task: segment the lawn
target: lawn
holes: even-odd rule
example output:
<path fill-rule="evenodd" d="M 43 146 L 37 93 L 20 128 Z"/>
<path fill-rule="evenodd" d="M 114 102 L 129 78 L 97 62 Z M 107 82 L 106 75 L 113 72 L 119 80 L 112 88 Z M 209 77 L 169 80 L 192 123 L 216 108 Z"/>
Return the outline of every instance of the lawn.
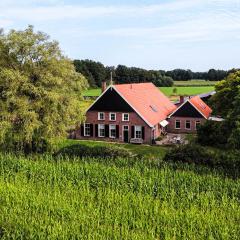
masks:
<path fill-rule="evenodd" d="M 160 89 L 164 94 L 168 96 L 172 96 L 173 94 L 173 89 L 176 88 L 177 90 L 176 94 L 174 95 L 183 95 L 187 96 L 191 95 L 195 95 L 209 92 L 214 90 L 214 86 L 199 86 L 195 87 L 191 86 L 192 87 L 181 86 L 183 87 L 160 87 Z M 89 89 L 84 92 L 84 96 L 99 96 L 101 93 L 101 89 Z"/>
<path fill-rule="evenodd" d="M 151 159 L 93 159 L 89 158 L 79 159 L 62 158 L 58 160 L 49 155 L 29 157 L 18 155 L 0 153 L 0 239 L 7 239 L 132 239 L 227 239 L 239 239 L 240 231 L 240 207 L 239 203 L 240 181 L 225 177 L 214 170 L 199 166 L 165 163 L 161 160 L 166 149 L 145 146 L 121 145 L 126 148 L 130 148 L 134 151 L 143 151 L 146 155 L 154 152 L 158 157 L 157 164 L 151 164 Z M 77 143 L 71 141 L 61 142 L 62 146 Z M 78 144 L 93 144 L 93 142 L 85 141 L 77 141 Z M 108 144 L 95 142 L 94 144 Z"/>

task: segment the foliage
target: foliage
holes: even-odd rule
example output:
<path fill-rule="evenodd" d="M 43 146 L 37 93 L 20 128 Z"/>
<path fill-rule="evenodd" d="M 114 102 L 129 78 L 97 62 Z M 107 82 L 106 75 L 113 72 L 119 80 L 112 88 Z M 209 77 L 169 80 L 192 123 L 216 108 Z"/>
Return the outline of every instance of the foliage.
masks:
<path fill-rule="evenodd" d="M 80 74 L 76 72 L 72 63 L 69 59 L 63 56 L 57 42 L 49 40 L 49 36 L 41 32 L 34 32 L 33 27 L 29 26 L 26 30 L 22 31 L 11 30 L 8 34 L 1 34 L 0 37 L 0 131 L 0 143 L 9 146 L 16 146 L 19 150 L 33 148 L 32 144 L 39 142 L 43 139 L 66 135 L 66 131 L 68 127 L 73 125 L 82 120 L 82 113 L 79 107 L 81 100 L 81 92 L 87 85 L 86 79 Z"/>
<path fill-rule="evenodd" d="M 218 146 L 224 144 L 226 144 L 228 148 L 240 149 L 240 95 L 240 71 L 236 71 L 238 72 L 231 73 L 227 78 L 220 82 L 216 86 L 216 94 L 209 100 L 213 108 L 215 113 L 222 115 L 226 120 L 222 123 L 207 123 L 199 129 L 198 136 L 199 141 L 201 144 Z"/>
<path fill-rule="evenodd" d="M 211 99 L 211 104 L 213 108 L 216 113 L 222 116 L 227 117 L 233 109 L 234 107 L 235 98 L 240 94 L 239 90 L 240 88 L 240 71 L 239 71 L 229 75 L 227 78 L 215 85 L 216 93 Z"/>
<path fill-rule="evenodd" d="M 188 81 L 192 79 L 199 79 L 199 80 L 203 79 L 211 81 L 218 81 L 222 80 L 230 73 L 235 71 L 235 69 L 233 69 L 229 71 L 219 70 L 211 69 L 207 72 L 193 72 L 190 70 L 179 69 L 175 69 L 175 70 L 165 72 L 167 73 L 165 74 L 173 78 L 174 81 L 183 81 L 187 80 Z"/>
<path fill-rule="evenodd" d="M 145 158 L 151 160 L 156 158 L 157 159 L 161 158 L 162 159 L 166 152 L 166 150 L 164 147 L 158 146 L 141 145 L 116 143 L 111 143 L 103 141 L 86 140 L 82 140 L 62 139 L 55 139 L 53 144 L 54 152 L 57 152 L 64 148 L 69 147 L 76 144 L 84 147 L 85 146 L 89 148 L 92 147 L 98 147 L 96 148 L 103 147 L 109 147 L 109 146 L 113 147 L 117 146 L 117 149 L 121 148 L 124 151 L 130 152 L 134 155 L 140 156 L 140 158 Z"/>
<path fill-rule="evenodd" d="M 198 127 L 197 132 L 197 141 L 201 144 L 207 146 L 223 147 L 226 146 L 227 148 L 228 139 L 230 135 L 229 128 L 229 123 L 226 121 L 220 122 L 210 121 L 206 121 L 206 122 Z"/>
<path fill-rule="evenodd" d="M 221 176 L 215 171 L 203 167 L 183 164 L 179 163 L 174 165 L 166 164 L 159 166 L 152 166 L 142 160 L 122 159 L 107 159 L 101 162 L 96 162 L 96 159 L 86 158 L 70 162 L 66 157 L 56 163 L 49 155 L 32 158 L 26 158 L 21 156 L 7 155 L 0 154 L 0 194 L 1 198 L 0 211 L 0 229 L 1 239 L 150 239 L 238 239 L 240 230 L 239 226 L 240 216 L 239 198 L 240 186 L 239 180 L 235 180 Z"/>
<path fill-rule="evenodd" d="M 219 81 L 224 79 L 225 78 L 226 78 L 230 71 L 219 70 L 211 69 L 210 69 L 207 74 L 207 79 L 210 81 Z"/>
<path fill-rule="evenodd" d="M 174 148 L 167 152 L 164 159 L 166 161 L 181 162 L 188 163 L 192 163 L 205 165 L 213 167 L 220 167 L 224 169 L 230 174 L 235 177 L 239 176 L 240 170 L 240 151 L 235 150 L 227 151 L 222 151 L 211 149 L 194 144 L 189 144 L 187 145 L 179 146 Z"/>
<path fill-rule="evenodd" d="M 110 79 L 110 75 L 105 67 L 102 63 L 93 61 L 91 60 L 74 60 L 74 64 L 77 72 L 81 73 L 82 74 L 87 78 L 88 82 L 91 87 L 101 87 L 102 82 Z"/>
<path fill-rule="evenodd" d="M 133 154 L 128 150 L 127 149 L 112 145 L 104 146 L 90 146 L 86 145 L 74 144 L 75 145 L 67 146 L 59 150 L 56 154 L 56 156 L 60 156 L 79 157 L 91 157 L 108 158 L 127 157 L 133 157 Z"/>
<path fill-rule="evenodd" d="M 155 85 L 159 87 L 164 86 L 171 86 L 173 85 L 173 81 L 171 77 L 166 76 L 159 71 L 141 69 L 141 68 L 130 67 L 130 68 L 123 65 L 118 65 L 116 69 L 115 70 L 115 77 L 114 79 L 116 83 L 132 83 L 151 82 L 155 84 Z"/>
<path fill-rule="evenodd" d="M 148 70 L 140 68 L 134 67 L 128 67 L 124 65 L 118 65 L 116 68 L 112 66 L 105 66 L 101 63 L 86 59 L 87 60 L 74 60 L 74 64 L 77 72 L 82 73 L 88 80 L 89 84 L 92 88 L 101 87 L 101 82 L 105 81 L 109 82 L 110 78 L 110 72 L 112 72 L 114 82 L 119 84 L 124 83 L 131 83 L 152 82 L 159 87 L 163 87 L 172 86 L 174 81 L 180 82 L 183 81 L 187 82 L 193 79 L 197 82 L 199 82 L 194 85 L 201 86 L 202 79 L 214 82 L 215 81 L 219 81 L 225 78 L 228 74 L 237 71 L 234 69 L 228 71 L 211 69 L 207 72 L 193 72 L 190 70 L 179 69 L 175 69 L 170 71 L 158 70 Z M 207 82 L 206 86 L 212 86 L 213 84 Z"/>

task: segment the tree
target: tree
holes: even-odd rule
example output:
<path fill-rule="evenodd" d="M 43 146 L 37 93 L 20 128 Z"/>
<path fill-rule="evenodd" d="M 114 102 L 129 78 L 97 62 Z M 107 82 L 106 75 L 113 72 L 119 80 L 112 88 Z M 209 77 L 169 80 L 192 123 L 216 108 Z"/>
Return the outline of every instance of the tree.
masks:
<path fill-rule="evenodd" d="M 207 77 L 208 80 L 211 81 L 218 81 L 223 80 L 226 76 L 227 78 L 228 73 L 227 71 L 221 70 L 210 69 L 208 72 Z"/>
<path fill-rule="evenodd" d="M 0 34 L 0 133 L 0 143 L 8 147 L 15 146 L 18 150 L 22 149 L 31 148 L 44 140 L 55 137 L 65 136 L 68 128 L 79 122 L 84 118 L 80 107 L 81 95 L 82 90 L 87 86 L 87 81 L 83 76 L 75 71 L 72 61 L 65 57 L 62 53 L 57 42 L 49 40 L 49 36 L 41 32 L 35 32 L 32 26 L 22 31 L 11 30 L 8 34 Z"/>
<path fill-rule="evenodd" d="M 230 112 L 234 109 L 234 105 L 235 99 L 238 95 L 239 94 L 240 82 L 240 71 L 237 71 L 237 72 L 229 74 L 228 77 L 216 84 L 215 89 L 216 89 L 216 93 L 211 99 L 210 103 L 214 110 L 214 112 L 226 118 Z"/>
<path fill-rule="evenodd" d="M 229 148 L 240 149 L 240 87 L 240 71 L 238 71 L 230 74 L 227 78 L 220 82 L 216 86 L 216 93 L 211 100 L 211 104 L 216 114 L 221 114 L 225 119 L 225 121 L 219 123 L 217 122 L 207 122 L 199 128 L 198 133 L 198 141 L 203 144 L 210 145 L 220 146 L 226 144 Z"/>
<path fill-rule="evenodd" d="M 74 60 L 74 64 L 77 72 L 81 73 L 82 74 L 86 77 L 91 87 L 101 87 L 102 82 L 105 81 L 111 77 L 109 76 L 107 76 L 107 70 L 103 64 L 99 62 L 97 62 L 90 60 Z"/>

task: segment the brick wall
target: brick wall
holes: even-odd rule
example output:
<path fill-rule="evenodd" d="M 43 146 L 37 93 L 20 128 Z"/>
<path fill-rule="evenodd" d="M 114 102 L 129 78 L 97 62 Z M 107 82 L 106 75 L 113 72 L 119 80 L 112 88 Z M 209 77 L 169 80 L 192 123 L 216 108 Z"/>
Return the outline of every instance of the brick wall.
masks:
<path fill-rule="evenodd" d="M 153 143 L 152 142 L 152 129 L 134 112 L 129 113 L 129 120 L 128 122 L 122 121 L 122 113 L 120 112 L 116 112 L 116 121 L 110 121 L 109 118 L 109 113 L 111 112 L 105 112 L 105 120 L 98 120 L 98 112 L 96 111 L 90 111 L 86 113 L 86 123 L 89 123 L 94 125 L 93 130 L 93 137 L 88 137 L 82 136 L 81 131 L 80 129 L 76 131 L 76 137 L 77 139 L 102 140 L 118 142 L 123 142 L 123 126 L 129 126 L 129 139 L 131 138 L 132 134 L 132 126 L 136 126 L 135 125 L 144 127 L 145 133 L 144 139 L 144 143 L 149 144 Z M 96 132 L 95 126 L 96 124 L 100 124 L 111 125 L 109 124 L 118 125 L 119 127 L 119 138 L 115 138 L 115 139 L 111 138 L 101 137 L 96 137 L 96 135 L 95 130 Z"/>
<path fill-rule="evenodd" d="M 170 117 L 172 118 L 168 119 L 169 125 L 167 127 L 167 131 L 171 133 L 196 133 L 196 129 L 195 125 L 196 121 L 200 121 L 200 124 L 204 123 L 207 120 L 203 118 L 196 118 L 178 117 Z M 181 129 L 175 129 L 175 122 L 176 120 L 180 120 L 181 125 Z M 188 129 L 185 128 L 185 124 L 186 120 L 189 120 L 192 128 Z"/>

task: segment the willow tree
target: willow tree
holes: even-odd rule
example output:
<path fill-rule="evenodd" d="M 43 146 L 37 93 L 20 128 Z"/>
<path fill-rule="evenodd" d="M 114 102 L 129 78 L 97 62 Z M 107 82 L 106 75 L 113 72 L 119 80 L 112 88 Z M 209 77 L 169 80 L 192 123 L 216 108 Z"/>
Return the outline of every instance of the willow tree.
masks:
<path fill-rule="evenodd" d="M 26 30 L 22 31 L 11 30 L 8 34 L 0 33 L 0 140 L 2 145 L 14 145 L 20 148 L 41 142 L 42 139 L 48 139 L 65 136 L 69 127 L 77 124 L 82 120 L 83 116 L 80 106 L 80 102 L 82 98 L 81 94 L 83 90 L 87 85 L 86 79 L 80 74 L 76 72 L 72 61 L 63 55 L 56 41 L 51 41 L 48 35 L 41 32 L 34 32 L 33 26 L 29 26 Z"/>

